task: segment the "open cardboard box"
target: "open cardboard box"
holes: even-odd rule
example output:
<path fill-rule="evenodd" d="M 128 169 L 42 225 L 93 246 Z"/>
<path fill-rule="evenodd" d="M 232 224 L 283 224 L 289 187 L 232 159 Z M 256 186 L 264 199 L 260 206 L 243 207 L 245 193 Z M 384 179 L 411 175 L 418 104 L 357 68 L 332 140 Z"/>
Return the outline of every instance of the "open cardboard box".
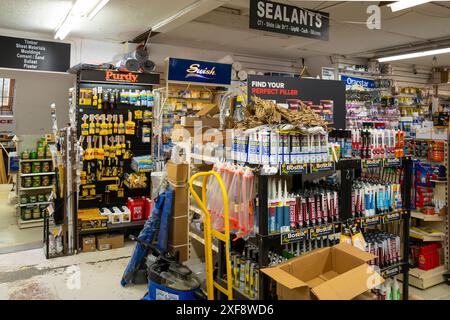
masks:
<path fill-rule="evenodd" d="M 277 266 L 263 269 L 261 271 L 277 282 L 277 295 L 280 300 L 307 300 L 311 299 L 328 300 L 350 300 L 384 282 L 384 278 L 366 263 L 377 257 L 345 243 L 342 243 L 332 247 L 317 249 L 307 254 L 290 260 Z"/>

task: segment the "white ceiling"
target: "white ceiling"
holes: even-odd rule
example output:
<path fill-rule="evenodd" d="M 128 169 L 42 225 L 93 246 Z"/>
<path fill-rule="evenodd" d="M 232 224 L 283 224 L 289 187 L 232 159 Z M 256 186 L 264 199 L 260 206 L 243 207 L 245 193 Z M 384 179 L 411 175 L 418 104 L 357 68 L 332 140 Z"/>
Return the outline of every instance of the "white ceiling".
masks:
<path fill-rule="evenodd" d="M 122 42 L 130 40 L 149 29 L 154 24 L 176 13 L 180 10 L 195 2 L 195 0 L 110 0 L 108 4 L 102 9 L 92 21 L 84 21 L 77 29 L 70 33 L 70 37 L 74 37 Z M 38 32 L 52 35 L 68 13 L 74 1 L 70 0 L 0 0 L 0 28 Z"/>
<path fill-rule="evenodd" d="M 368 16 L 366 9 L 370 2 L 275 0 L 312 9 L 322 10 L 330 13 L 330 32 L 329 41 L 324 41 L 282 35 L 248 29 L 248 0 L 219 0 L 227 3 L 224 7 L 238 9 L 238 14 L 230 14 L 229 11 L 215 10 L 171 30 L 152 37 L 153 42 L 205 49 L 221 50 L 227 52 L 284 58 L 294 58 L 336 54 L 345 55 L 359 54 L 364 57 L 372 57 L 375 50 L 394 46 L 443 37 L 450 37 L 450 1 L 422 5 L 409 10 L 393 13 L 386 7 L 382 7 L 382 30 L 368 30 L 364 23 Z M 70 33 L 70 37 L 104 40 L 119 42 L 130 40 L 149 29 L 154 24 L 178 12 L 197 0 L 111 0 L 101 12 L 91 21 L 84 21 L 80 27 Z M 52 35 L 67 13 L 74 1 L 68 0 L 0 0 L 0 28 L 34 32 Z M 450 55 L 440 55 L 438 59 L 438 65 L 450 65 Z M 412 63 L 432 65 L 432 57 L 407 61 Z"/>
<path fill-rule="evenodd" d="M 330 13 L 330 30 L 329 41 L 323 41 L 297 37 L 289 37 L 276 34 L 252 30 L 248 29 L 248 0 L 231 0 L 227 7 L 242 10 L 242 16 L 214 11 L 167 33 L 160 34 L 152 38 L 154 42 L 197 47 L 205 49 L 211 49 L 250 54 L 286 58 L 293 58 L 335 54 L 346 55 L 361 53 L 363 57 L 372 57 L 371 51 L 382 48 L 442 37 L 450 37 L 450 1 L 440 2 L 440 6 L 433 4 L 422 5 L 413 9 L 392 13 L 388 7 L 381 7 L 381 13 L 382 19 L 381 30 L 370 30 L 366 27 L 365 22 L 368 16 L 366 12 L 368 5 L 380 2 L 294 1 L 281 1 L 312 9 L 318 9 Z"/>

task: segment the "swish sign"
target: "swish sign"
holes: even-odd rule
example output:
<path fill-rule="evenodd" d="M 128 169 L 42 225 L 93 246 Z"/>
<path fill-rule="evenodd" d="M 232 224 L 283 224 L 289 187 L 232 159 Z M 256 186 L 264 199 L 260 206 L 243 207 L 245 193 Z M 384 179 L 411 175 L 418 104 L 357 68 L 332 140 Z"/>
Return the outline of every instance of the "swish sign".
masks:
<path fill-rule="evenodd" d="M 206 84 L 217 85 L 230 85 L 231 81 L 231 65 L 227 64 L 203 61 L 190 60 L 186 59 L 169 58 L 167 75 L 168 81 L 175 82 L 189 82 Z"/>

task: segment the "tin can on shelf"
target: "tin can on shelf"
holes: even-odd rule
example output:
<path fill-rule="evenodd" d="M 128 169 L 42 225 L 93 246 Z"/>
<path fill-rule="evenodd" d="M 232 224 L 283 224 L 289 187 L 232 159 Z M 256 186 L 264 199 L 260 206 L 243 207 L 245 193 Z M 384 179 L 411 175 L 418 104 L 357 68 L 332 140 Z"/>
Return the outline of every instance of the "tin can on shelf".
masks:
<path fill-rule="evenodd" d="M 24 188 L 28 188 L 32 187 L 32 181 L 31 177 L 23 177 L 22 180 L 22 187 Z"/>
<path fill-rule="evenodd" d="M 22 163 L 22 174 L 30 174 L 32 169 L 32 167 L 30 163 L 28 162 L 24 162 L 26 163 Z"/>
<path fill-rule="evenodd" d="M 46 202 L 46 199 L 45 194 L 39 194 L 38 197 L 38 202 Z"/>
<path fill-rule="evenodd" d="M 33 162 L 32 165 L 32 173 L 41 173 L 41 163 L 39 162 Z"/>
<path fill-rule="evenodd" d="M 30 220 L 32 217 L 32 212 L 31 208 L 23 208 L 21 211 L 21 216 L 22 220 Z"/>
<path fill-rule="evenodd" d="M 41 212 L 39 206 L 37 206 L 33 208 L 32 211 L 32 217 L 33 219 L 37 219 L 41 218 Z"/>
<path fill-rule="evenodd" d="M 27 195 L 22 195 L 20 198 L 20 203 L 23 204 L 27 204 L 29 200 Z"/>
<path fill-rule="evenodd" d="M 30 195 L 29 198 L 29 203 L 36 203 L 37 201 L 37 196 L 35 195 Z"/>
<path fill-rule="evenodd" d="M 42 172 L 49 172 L 50 170 L 50 163 L 46 161 L 44 162 L 42 162 Z"/>
<path fill-rule="evenodd" d="M 43 159 L 45 156 L 45 148 L 41 146 L 42 147 L 38 147 L 37 151 L 37 155 L 38 159 Z"/>
<path fill-rule="evenodd" d="M 35 151 L 31 152 L 30 153 L 30 159 L 37 159 L 37 152 Z"/>
<path fill-rule="evenodd" d="M 52 158 L 51 149 L 50 150 L 50 145 L 46 145 L 45 157 L 48 159 Z"/>
<path fill-rule="evenodd" d="M 21 159 L 24 160 L 28 160 L 29 158 L 29 152 L 27 151 L 23 151 L 21 154 Z"/>
<path fill-rule="evenodd" d="M 44 186 L 49 186 L 50 184 L 50 177 L 48 176 L 43 176 L 41 180 L 41 185 Z"/>
<path fill-rule="evenodd" d="M 32 179 L 32 187 L 41 187 L 41 177 L 39 176 L 33 176 Z"/>

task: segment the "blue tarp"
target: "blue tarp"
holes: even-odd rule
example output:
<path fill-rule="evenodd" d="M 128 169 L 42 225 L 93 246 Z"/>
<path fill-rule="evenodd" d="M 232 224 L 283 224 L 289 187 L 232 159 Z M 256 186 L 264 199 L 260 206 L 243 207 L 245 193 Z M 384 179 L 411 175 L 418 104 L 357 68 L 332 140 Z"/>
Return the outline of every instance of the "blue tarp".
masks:
<path fill-rule="evenodd" d="M 156 232 L 159 227 L 158 242 L 158 248 L 164 252 L 167 250 L 167 244 L 170 218 L 172 214 L 173 194 L 173 189 L 169 187 L 166 191 L 160 194 L 154 201 L 154 206 L 150 217 L 146 222 L 138 237 L 138 239 L 145 243 L 152 243 Z M 141 243 L 137 242 L 129 263 L 126 268 L 121 281 L 122 286 L 132 283 L 133 278 L 136 271 L 145 260 L 149 250 Z"/>

